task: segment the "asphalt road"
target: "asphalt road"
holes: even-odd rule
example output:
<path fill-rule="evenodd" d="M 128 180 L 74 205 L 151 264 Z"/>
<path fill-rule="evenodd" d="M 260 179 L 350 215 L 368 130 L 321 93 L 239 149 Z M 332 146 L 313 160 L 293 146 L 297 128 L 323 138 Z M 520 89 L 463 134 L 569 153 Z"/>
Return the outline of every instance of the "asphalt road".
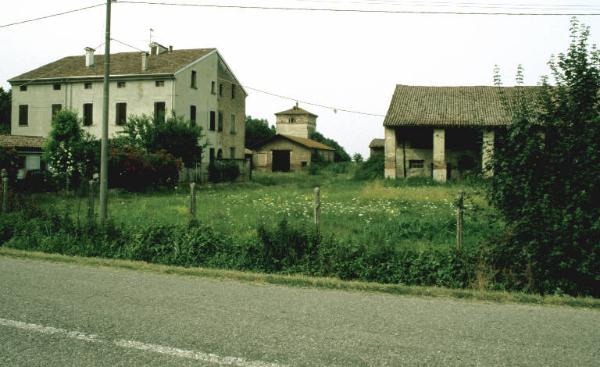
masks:
<path fill-rule="evenodd" d="M 248 284 L 231 281 L 155 274 L 133 271 L 60 264 L 0 257 L 0 366 L 214 366 L 225 365 L 245 367 L 316 366 L 520 366 L 600 366 L 600 312 L 576 308 L 489 303 L 443 299 L 412 297 Z"/>

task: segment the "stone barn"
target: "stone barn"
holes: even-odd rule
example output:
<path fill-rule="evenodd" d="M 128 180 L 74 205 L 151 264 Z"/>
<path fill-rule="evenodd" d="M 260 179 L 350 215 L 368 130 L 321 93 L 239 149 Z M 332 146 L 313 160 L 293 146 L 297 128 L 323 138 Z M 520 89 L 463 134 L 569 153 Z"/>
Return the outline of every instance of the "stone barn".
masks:
<path fill-rule="evenodd" d="M 377 138 L 371 141 L 369 145 L 370 151 L 370 156 L 373 156 L 379 154 L 384 154 L 384 147 L 385 139 L 381 139 Z"/>
<path fill-rule="evenodd" d="M 311 162 L 318 161 L 333 162 L 335 149 L 314 140 L 310 139 L 310 135 L 316 131 L 316 115 L 301 108 L 297 105 L 288 110 L 276 113 L 276 135 L 252 147 L 253 153 L 253 167 L 259 170 L 269 170 L 275 172 L 282 172 L 295 171 L 310 166 Z"/>
<path fill-rule="evenodd" d="M 500 89 L 507 95 L 514 93 L 515 87 L 470 86 L 464 87 L 442 87 L 397 85 L 384 121 L 385 137 L 385 177 L 389 178 L 412 177 L 417 176 L 430 177 L 437 181 L 444 182 L 449 179 L 459 179 L 470 172 L 476 173 L 483 172 L 484 176 L 493 174 L 485 169 L 492 156 L 496 132 L 512 122 L 511 114 L 502 105 Z"/>

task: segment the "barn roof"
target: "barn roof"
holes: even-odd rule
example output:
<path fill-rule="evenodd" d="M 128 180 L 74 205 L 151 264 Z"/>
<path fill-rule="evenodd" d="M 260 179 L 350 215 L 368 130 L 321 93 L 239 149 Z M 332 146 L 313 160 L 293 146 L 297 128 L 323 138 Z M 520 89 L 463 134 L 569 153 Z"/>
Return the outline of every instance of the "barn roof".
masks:
<path fill-rule="evenodd" d="M 314 140 L 290 135 L 277 134 L 272 137 L 268 139 L 257 144 L 253 149 L 253 150 L 270 142 L 277 139 L 282 138 L 301 145 L 308 148 L 312 149 L 325 150 L 329 150 L 334 151 L 335 149 Z"/>
<path fill-rule="evenodd" d="M 187 49 L 175 50 L 157 55 L 152 55 L 148 57 L 148 68 L 145 72 L 141 69 L 142 61 L 140 52 L 127 52 L 111 54 L 110 63 L 110 71 L 112 76 L 121 75 L 142 75 L 165 74 L 172 74 L 202 57 L 217 50 L 214 48 L 201 48 L 199 49 Z M 94 67 L 85 67 L 85 55 L 68 56 L 17 76 L 8 81 L 12 83 L 37 79 L 77 78 L 86 77 L 102 77 L 104 72 L 104 55 L 95 55 Z"/>
<path fill-rule="evenodd" d="M 501 89 L 509 99 L 520 87 L 470 86 L 451 87 L 417 86 L 397 85 L 384 121 L 384 126 L 471 126 L 475 125 L 490 126 L 506 125 L 512 123 L 512 115 L 503 105 L 501 95 Z M 524 92 L 530 95 L 538 87 L 521 87 Z"/>
<path fill-rule="evenodd" d="M 43 146 L 46 140 L 44 137 L 31 136 L 11 135 L 0 135 L 0 146 L 7 148 L 30 148 L 41 149 Z"/>

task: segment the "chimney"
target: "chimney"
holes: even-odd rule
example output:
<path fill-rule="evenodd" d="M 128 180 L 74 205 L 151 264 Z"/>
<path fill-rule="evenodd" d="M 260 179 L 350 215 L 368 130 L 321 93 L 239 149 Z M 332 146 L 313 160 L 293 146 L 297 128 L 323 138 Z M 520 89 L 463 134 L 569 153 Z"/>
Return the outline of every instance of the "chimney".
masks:
<path fill-rule="evenodd" d="M 173 47 L 171 44 L 169 47 L 169 53 L 172 53 L 173 51 Z"/>
<path fill-rule="evenodd" d="M 159 54 L 157 52 L 158 47 L 156 42 L 151 42 L 149 46 L 150 46 L 150 55 L 155 55 Z"/>
<path fill-rule="evenodd" d="M 95 49 L 88 47 L 86 47 L 85 50 L 86 54 L 85 55 L 85 63 L 86 67 L 91 67 L 95 65 L 95 60 L 94 55 Z"/>
<path fill-rule="evenodd" d="M 142 59 L 142 71 L 147 71 L 148 69 L 149 54 L 147 52 L 143 52 L 141 53 Z"/>

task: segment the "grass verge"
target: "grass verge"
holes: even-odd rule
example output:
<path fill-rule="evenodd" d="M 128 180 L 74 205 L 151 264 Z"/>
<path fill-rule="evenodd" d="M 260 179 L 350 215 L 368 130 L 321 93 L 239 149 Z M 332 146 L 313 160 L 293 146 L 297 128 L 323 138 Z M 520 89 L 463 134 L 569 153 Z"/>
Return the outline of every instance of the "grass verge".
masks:
<path fill-rule="evenodd" d="M 403 295 L 474 300 L 502 303 L 514 303 L 581 307 L 600 310 L 600 299 L 588 297 L 576 297 L 553 295 L 544 296 L 517 292 L 483 291 L 464 289 L 455 289 L 435 287 L 425 287 L 352 281 L 345 281 L 334 278 L 311 277 L 294 275 L 287 275 L 256 273 L 204 268 L 189 268 L 154 264 L 138 261 L 78 257 L 18 250 L 4 247 L 0 247 L 0 256 L 50 262 L 88 266 L 97 266 L 140 271 L 162 274 L 171 274 L 222 279 L 232 280 L 245 282 L 311 288 L 369 292 Z"/>

